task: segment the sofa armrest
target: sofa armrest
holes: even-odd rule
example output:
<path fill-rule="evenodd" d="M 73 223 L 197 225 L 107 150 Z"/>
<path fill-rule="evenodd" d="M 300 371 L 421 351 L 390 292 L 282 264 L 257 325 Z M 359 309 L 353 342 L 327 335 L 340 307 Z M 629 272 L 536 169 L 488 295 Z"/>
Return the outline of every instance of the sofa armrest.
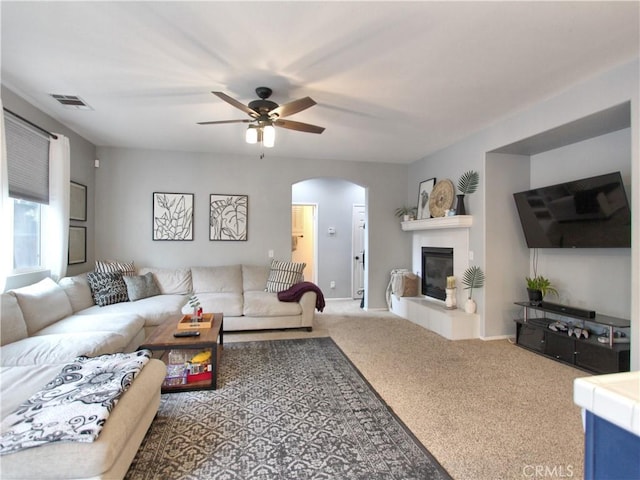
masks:
<path fill-rule="evenodd" d="M 301 322 L 301 327 L 306 327 L 310 329 L 313 327 L 314 316 L 315 314 L 317 296 L 316 292 L 308 291 L 303 294 L 299 302 L 302 309 Z"/>

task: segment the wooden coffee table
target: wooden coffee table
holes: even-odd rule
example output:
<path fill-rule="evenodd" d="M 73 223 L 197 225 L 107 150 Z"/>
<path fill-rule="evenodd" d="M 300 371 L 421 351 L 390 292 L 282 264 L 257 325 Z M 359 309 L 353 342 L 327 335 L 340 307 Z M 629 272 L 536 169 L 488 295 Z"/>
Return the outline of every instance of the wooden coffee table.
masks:
<path fill-rule="evenodd" d="M 211 389 L 217 389 L 218 368 L 223 344 L 223 314 L 215 312 L 211 328 L 196 329 L 200 332 L 200 336 L 176 338 L 172 335 L 178 331 L 177 326 L 182 316 L 178 318 L 169 320 L 158 326 L 138 349 L 149 349 L 155 358 L 159 358 L 167 364 L 169 351 L 189 350 L 200 351 L 211 350 L 211 373 L 210 378 L 200 379 L 196 376 L 186 384 L 172 385 L 162 385 L 162 393 Z"/>

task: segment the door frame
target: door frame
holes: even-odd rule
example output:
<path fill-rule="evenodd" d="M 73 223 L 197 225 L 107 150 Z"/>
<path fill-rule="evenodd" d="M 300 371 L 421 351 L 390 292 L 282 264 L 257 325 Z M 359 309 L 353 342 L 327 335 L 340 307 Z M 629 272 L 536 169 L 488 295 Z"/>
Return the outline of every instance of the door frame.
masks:
<path fill-rule="evenodd" d="M 318 215 L 318 211 L 319 207 L 317 202 L 291 202 L 291 206 L 309 206 L 313 207 L 313 212 L 314 212 L 312 225 L 313 231 L 313 244 L 312 248 L 313 252 L 313 278 L 306 280 L 318 284 Z"/>

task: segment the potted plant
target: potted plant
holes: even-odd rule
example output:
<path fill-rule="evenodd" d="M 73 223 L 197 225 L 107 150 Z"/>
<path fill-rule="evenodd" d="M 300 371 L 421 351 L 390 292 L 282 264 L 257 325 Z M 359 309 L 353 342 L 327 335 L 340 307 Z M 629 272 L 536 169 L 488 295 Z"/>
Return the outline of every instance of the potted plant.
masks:
<path fill-rule="evenodd" d="M 193 314 L 191 318 L 192 322 L 196 322 L 201 318 L 202 314 L 202 310 L 200 302 L 197 296 L 195 295 L 191 295 L 188 300 L 188 302 L 189 306 L 193 308 Z"/>
<path fill-rule="evenodd" d="M 468 298 L 465 304 L 465 312 L 470 313 L 475 313 L 477 307 L 476 303 L 472 298 L 472 293 L 474 288 L 479 288 L 483 287 L 485 278 L 483 271 L 479 266 L 471 266 L 465 270 L 463 277 L 462 282 L 468 292 Z"/>
<path fill-rule="evenodd" d="M 457 186 L 460 193 L 456 195 L 458 200 L 457 202 L 456 211 L 456 215 L 467 215 L 464 203 L 464 199 L 465 195 L 474 193 L 477 189 L 479 182 L 479 174 L 475 171 L 471 170 L 464 173 L 460 178 Z"/>
<path fill-rule="evenodd" d="M 417 212 L 417 207 L 413 207 L 403 206 L 395 210 L 395 215 L 400 218 L 404 221 L 415 219 Z"/>
<path fill-rule="evenodd" d="M 539 305 L 547 293 L 551 293 L 557 296 L 559 291 L 551 284 L 550 280 L 543 276 L 534 274 L 534 277 L 526 277 L 527 289 L 529 300 L 532 305 Z"/>

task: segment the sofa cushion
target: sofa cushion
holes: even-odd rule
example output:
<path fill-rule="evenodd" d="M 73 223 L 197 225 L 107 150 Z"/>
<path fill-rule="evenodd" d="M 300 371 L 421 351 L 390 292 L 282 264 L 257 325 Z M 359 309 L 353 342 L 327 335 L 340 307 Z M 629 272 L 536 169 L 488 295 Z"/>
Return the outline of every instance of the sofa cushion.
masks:
<path fill-rule="evenodd" d="M 145 322 L 145 327 L 151 327 L 156 326 L 171 318 L 176 318 L 181 315 L 181 310 L 187 301 L 187 297 L 183 295 L 161 295 L 139 300 L 135 302 L 126 302 L 114 304 L 102 307 L 96 305 L 76 313 L 83 316 L 101 314 L 122 314 L 137 315 L 143 318 Z"/>
<path fill-rule="evenodd" d="M 17 341 L 28 336 L 27 327 L 16 297 L 10 293 L 5 293 L 0 295 L 0 346 Z"/>
<path fill-rule="evenodd" d="M 123 276 L 123 279 L 126 285 L 128 296 L 130 301 L 134 301 L 158 295 L 161 293 L 159 288 L 151 272 L 147 272 L 146 274 L 138 276 Z"/>
<path fill-rule="evenodd" d="M 243 312 L 243 296 L 241 292 L 230 293 L 224 292 L 218 293 L 202 293 L 196 294 L 205 313 L 214 313 L 221 312 L 226 316 L 241 316 Z M 182 313 L 187 314 L 193 313 L 193 308 L 186 304 L 182 309 Z"/>
<path fill-rule="evenodd" d="M 143 275 L 147 273 L 152 273 L 157 284 L 160 290 L 163 295 L 169 294 L 180 295 L 184 295 L 190 293 L 192 290 L 191 269 L 187 268 L 175 268 L 177 269 L 144 267 L 139 269 L 139 274 Z"/>
<path fill-rule="evenodd" d="M 229 266 L 197 267 L 191 268 L 193 287 L 193 292 L 197 294 L 204 292 L 219 293 L 234 293 L 241 294 L 243 286 L 242 281 L 242 270 L 240 265 L 233 265 Z"/>
<path fill-rule="evenodd" d="M 128 344 L 144 327 L 144 319 L 137 315 L 129 314 L 122 314 L 102 313 L 102 310 L 97 313 L 92 315 L 73 315 L 65 318 L 37 332 L 34 337 L 45 335 L 88 332 L 113 332 L 125 336 Z"/>
<path fill-rule="evenodd" d="M 251 291 L 245 292 L 244 299 L 244 315 L 248 317 L 263 317 L 294 316 L 300 315 L 302 311 L 301 305 L 297 302 L 280 302 L 277 297 L 277 293 L 261 291 Z"/>
<path fill-rule="evenodd" d="M 135 270 L 134 261 L 125 262 L 114 260 L 96 260 L 95 267 L 95 271 L 99 273 L 121 273 L 122 275 L 129 276 L 136 274 Z"/>
<path fill-rule="evenodd" d="M 303 281 L 303 271 L 307 263 L 302 263 L 288 262 L 273 260 L 271 266 L 266 286 L 266 292 L 274 292 L 276 293 L 288 289 L 294 284 Z"/>
<path fill-rule="evenodd" d="M 104 306 L 116 303 L 128 301 L 127 287 L 123 279 L 122 273 L 109 273 L 91 272 L 86 275 L 91 289 L 95 304 L 99 306 Z"/>
<path fill-rule="evenodd" d="M 266 265 L 242 265 L 242 269 L 243 291 L 265 291 L 266 285 L 270 270 L 270 266 Z"/>
<path fill-rule="evenodd" d="M 59 280 L 59 284 L 64 290 L 68 297 L 74 312 L 93 306 L 95 304 L 91 290 L 88 281 L 86 273 L 81 274 L 69 277 L 65 277 Z"/>
<path fill-rule="evenodd" d="M 13 290 L 22 311 L 29 335 L 73 313 L 73 309 L 69 300 L 63 289 L 55 282 L 50 278 L 45 278 L 37 283 L 24 287 Z"/>
<path fill-rule="evenodd" d="M 39 365 L 55 363 L 62 363 L 70 361 L 81 355 L 94 356 L 122 351 L 128 345 L 128 340 L 125 336 L 112 332 L 83 332 L 77 333 L 54 334 L 30 337 L 2 346 L 1 366 L 26 365 Z"/>

